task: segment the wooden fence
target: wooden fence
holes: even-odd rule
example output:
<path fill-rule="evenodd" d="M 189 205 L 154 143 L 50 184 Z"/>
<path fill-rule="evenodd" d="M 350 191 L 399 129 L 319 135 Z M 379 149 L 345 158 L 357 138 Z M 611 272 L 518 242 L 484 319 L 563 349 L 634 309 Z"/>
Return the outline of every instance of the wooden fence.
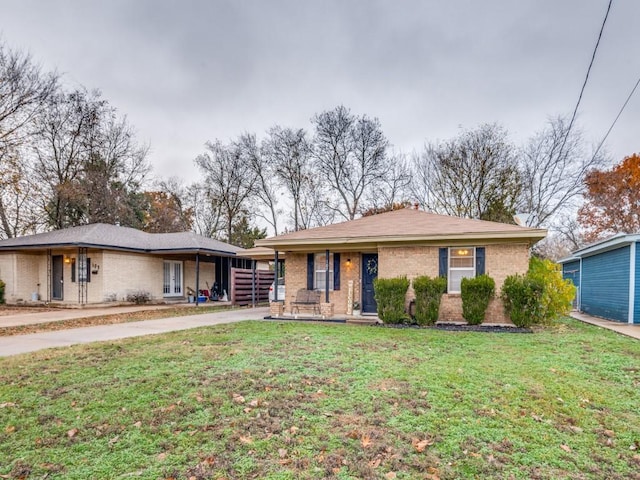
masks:
<path fill-rule="evenodd" d="M 274 280 L 274 272 L 266 270 L 255 270 L 255 289 L 254 286 L 253 270 L 249 269 L 231 268 L 231 301 L 233 305 L 251 305 L 255 294 L 255 303 L 269 302 L 268 296 L 270 287 Z"/>

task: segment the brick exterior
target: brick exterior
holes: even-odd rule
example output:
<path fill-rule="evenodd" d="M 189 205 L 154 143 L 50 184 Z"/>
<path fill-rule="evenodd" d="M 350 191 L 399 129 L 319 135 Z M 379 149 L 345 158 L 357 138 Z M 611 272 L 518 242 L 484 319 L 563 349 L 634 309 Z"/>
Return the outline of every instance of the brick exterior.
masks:
<path fill-rule="evenodd" d="M 411 280 L 419 275 L 437 276 L 439 272 L 439 247 L 447 245 L 427 246 L 378 246 L 378 274 L 380 278 L 392 278 L 404 275 Z M 470 245 L 472 246 L 485 246 L 485 272 L 495 280 L 498 296 L 505 277 L 516 273 L 527 273 L 529 257 L 529 244 L 500 243 L 485 245 Z M 331 291 L 329 300 L 333 305 L 334 314 L 343 315 L 347 313 L 348 281 L 353 280 L 354 288 L 353 299 L 359 301 L 361 297 L 360 289 L 361 279 L 361 254 L 354 252 L 342 252 L 335 250 L 341 253 L 341 268 L 340 272 L 341 286 L 340 291 Z M 307 253 L 287 253 L 285 280 L 287 291 L 284 308 L 286 312 L 291 312 L 290 304 L 299 288 L 307 288 Z M 445 295 L 441 306 L 440 320 L 455 321 L 463 321 L 460 295 Z M 486 321 L 496 323 L 511 323 L 504 314 L 501 301 L 497 297 L 489 306 Z M 407 307 L 415 295 L 411 286 L 406 297 Z M 349 258 L 350 264 L 346 265 Z"/>
<path fill-rule="evenodd" d="M 353 280 L 353 288 L 352 297 L 354 301 L 360 301 L 360 283 L 361 255 L 356 252 L 339 252 L 340 254 L 340 290 L 334 290 L 329 292 L 329 301 L 333 306 L 333 310 L 334 314 L 345 314 L 347 310 L 349 281 Z M 284 309 L 285 312 L 291 312 L 291 303 L 294 299 L 298 290 L 307 288 L 307 253 L 288 253 L 286 259 L 285 277 L 286 291 L 286 295 Z M 324 291 L 320 301 L 325 302 Z"/>
<path fill-rule="evenodd" d="M 137 290 L 143 290 L 150 293 L 152 300 L 159 301 L 164 300 L 163 287 L 163 273 L 164 257 L 125 252 L 94 250 L 88 250 L 87 255 L 92 265 L 98 266 L 97 273 L 91 274 L 86 291 L 86 303 L 91 304 L 103 303 L 110 300 L 123 301 L 130 292 Z M 5 298 L 7 303 L 12 304 L 31 301 L 33 292 L 38 293 L 41 301 L 50 299 L 48 275 L 47 255 L 43 253 L 23 253 L 7 252 L 0 254 L 0 278 L 6 283 Z M 52 302 L 73 305 L 79 304 L 79 292 L 78 283 L 72 281 L 72 263 L 63 263 L 63 300 Z M 186 287 L 195 288 L 195 261 L 183 261 L 182 297 L 186 297 Z M 207 280 L 211 286 L 215 280 L 215 263 L 200 262 L 200 288 L 205 290 Z M 77 250 L 70 251 L 52 250 L 52 256 L 61 255 L 70 258 L 77 258 Z"/>

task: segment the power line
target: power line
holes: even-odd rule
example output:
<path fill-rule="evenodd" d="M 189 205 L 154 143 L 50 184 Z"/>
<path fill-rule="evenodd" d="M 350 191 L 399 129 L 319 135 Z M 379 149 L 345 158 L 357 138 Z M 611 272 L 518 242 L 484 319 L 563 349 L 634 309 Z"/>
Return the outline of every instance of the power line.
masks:
<path fill-rule="evenodd" d="M 630 100 L 633 95 L 640 84 L 640 76 L 629 94 L 614 120 L 595 151 L 592 158 L 595 158 L 597 154 L 603 145 L 612 130 L 626 107 Z"/>
<path fill-rule="evenodd" d="M 613 0 L 609 0 L 608 6 L 599 33 L 585 77 L 577 102 L 573 111 L 573 113 L 562 144 L 559 151 L 559 155 L 560 157 L 565 146 L 574 123 L 581 100 L 588 81 L 591 69 L 593 65 L 598 47 L 601 40 L 604 28 L 612 5 Z"/>

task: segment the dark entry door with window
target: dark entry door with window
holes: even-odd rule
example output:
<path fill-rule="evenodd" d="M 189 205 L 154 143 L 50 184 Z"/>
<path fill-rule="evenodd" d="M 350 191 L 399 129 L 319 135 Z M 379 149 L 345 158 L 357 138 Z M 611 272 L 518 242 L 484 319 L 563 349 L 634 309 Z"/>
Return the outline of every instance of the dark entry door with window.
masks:
<path fill-rule="evenodd" d="M 52 275 L 51 282 L 52 280 L 51 289 L 52 287 L 51 295 L 53 300 L 63 300 L 63 255 L 56 255 L 52 257 L 52 266 L 51 275 Z"/>
<path fill-rule="evenodd" d="M 362 254 L 362 313 L 377 313 L 377 304 L 374 297 L 374 292 L 373 281 L 378 277 L 378 254 Z"/>

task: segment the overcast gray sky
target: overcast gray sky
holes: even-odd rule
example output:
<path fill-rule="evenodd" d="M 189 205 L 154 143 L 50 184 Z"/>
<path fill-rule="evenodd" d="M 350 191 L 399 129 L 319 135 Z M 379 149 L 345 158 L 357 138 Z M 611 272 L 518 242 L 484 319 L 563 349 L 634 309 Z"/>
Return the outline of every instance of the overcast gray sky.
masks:
<path fill-rule="evenodd" d="M 405 153 L 421 149 L 425 141 L 452 138 L 462 128 L 472 128 L 484 122 L 500 122 L 518 143 L 543 127 L 547 117 L 573 111 L 607 6 L 607 0 L 360 1 L 352 0 L 231 1 L 107 0 L 0 0 L 0 35 L 10 47 L 29 51 L 44 68 L 61 72 L 67 85 L 95 88 L 137 128 L 139 139 L 151 145 L 150 159 L 156 176 L 177 176 L 191 182 L 199 176 L 193 161 L 208 139 L 226 141 L 247 130 L 261 136 L 273 124 L 309 128 L 312 115 L 342 103 L 357 113 L 378 117 L 390 142 Z M 640 0 L 615 0 L 579 112 L 579 122 L 589 140 L 599 143 L 640 74 Z M 608 151 L 616 162 L 639 149 L 640 95 L 638 91 L 607 141 Z"/>

